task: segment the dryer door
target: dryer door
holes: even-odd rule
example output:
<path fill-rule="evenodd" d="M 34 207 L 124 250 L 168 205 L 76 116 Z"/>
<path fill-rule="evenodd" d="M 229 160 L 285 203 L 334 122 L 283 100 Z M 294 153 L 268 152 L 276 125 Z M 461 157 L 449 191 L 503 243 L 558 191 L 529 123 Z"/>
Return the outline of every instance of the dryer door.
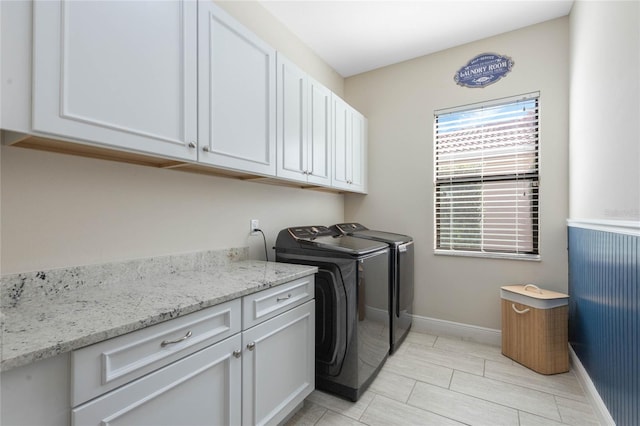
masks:
<path fill-rule="evenodd" d="M 340 373 L 347 350 L 347 297 L 340 269 L 335 265 L 331 264 L 319 265 L 319 271 L 316 275 L 315 282 L 316 314 L 316 374 L 324 376 L 336 376 Z"/>
<path fill-rule="evenodd" d="M 356 262 L 350 259 L 325 258 L 301 254 L 276 251 L 276 261 L 290 263 L 317 266 L 319 270 L 315 276 L 315 310 L 316 314 L 315 325 L 315 360 L 316 376 L 327 377 L 336 377 L 341 373 L 347 354 L 348 344 L 353 334 L 352 325 L 347 322 L 349 301 L 356 297 L 347 293 L 346 282 L 351 283 L 350 288 L 355 289 L 356 272 L 355 267 Z M 349 293 L 355 293 L 352 289 Z"/>

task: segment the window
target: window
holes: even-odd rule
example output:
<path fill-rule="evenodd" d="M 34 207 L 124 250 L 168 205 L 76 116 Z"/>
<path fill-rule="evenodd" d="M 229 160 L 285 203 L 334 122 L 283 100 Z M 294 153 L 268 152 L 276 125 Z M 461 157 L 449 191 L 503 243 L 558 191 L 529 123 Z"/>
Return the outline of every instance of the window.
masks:
<path fill-rule="evenodd" d="M 538 240 L 539 144 L 539 121 L 538 106 L 539 92 L 522 96 L 459 108 L 436 111 L 434 125 L 435 137 L 435 207 L 436 253 L 537 259 L 539 254 Z"/>

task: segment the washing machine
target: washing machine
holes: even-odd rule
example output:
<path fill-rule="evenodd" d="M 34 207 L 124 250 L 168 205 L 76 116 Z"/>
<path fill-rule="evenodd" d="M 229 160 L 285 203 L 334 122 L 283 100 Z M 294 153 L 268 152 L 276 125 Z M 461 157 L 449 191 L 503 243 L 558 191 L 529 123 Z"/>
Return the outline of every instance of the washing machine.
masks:
<path fill-rule="evenodd" d="M 389 288 L 390 336 L 389 349 L 391 354 L 398 348 L 410 330 L 412 322 L 414 291 L 414 242 L 411 236 L 382 231 L 372 230 L 358 223 L 344 223 L 334 225 L 330 228 L 342 234 L 356 238 L 379 242 L 387 244 L 390 249 Z"/>
<path fill-rule="evenodd" d="M 329 392 L 356 402 L 378 373 L 388 356 L 389 328 L 389 298 L 387 277 L 389 273 L 389 246 L 383 243 L 345 236 L 325 226 L 300 226 L 283 229 L 279 233 L 275 243 L 276 261 L 317 266 L 319 270 L 315 277 L 316 327 L 315 342 L 316 388 Z"/>

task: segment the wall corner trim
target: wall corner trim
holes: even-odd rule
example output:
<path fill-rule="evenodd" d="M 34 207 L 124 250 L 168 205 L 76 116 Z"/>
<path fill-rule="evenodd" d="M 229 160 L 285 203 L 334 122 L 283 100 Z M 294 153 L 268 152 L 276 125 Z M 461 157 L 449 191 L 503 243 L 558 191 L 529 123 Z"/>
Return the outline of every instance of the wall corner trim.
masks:
<path fill-rule="evenodd" d="M 569 345 L 570 360 L 575 374 L 594 410 L 600 424 L 605 425 L 610 425 L 615 426 L 615 422 L 587 372 L 583 365 L 571 346 Z"/>
<path fill-rule="evenodd" d="M 442 336 L 448 336 L 459 337 L 461 339 L 500 347 L 502 343 L 500 330 L 493 329 L 472 325 L 433 318 L 413 315 L 413 321 L 412 330 L 414 331 Z"/>
<path fill-rule="evenodd" d="M 636 236 L 640 236 L 640 221 L 607 220 L 587 219 L 567 219 L 567 225 L 571 227 L 575 227 L 588 229 Z"/>

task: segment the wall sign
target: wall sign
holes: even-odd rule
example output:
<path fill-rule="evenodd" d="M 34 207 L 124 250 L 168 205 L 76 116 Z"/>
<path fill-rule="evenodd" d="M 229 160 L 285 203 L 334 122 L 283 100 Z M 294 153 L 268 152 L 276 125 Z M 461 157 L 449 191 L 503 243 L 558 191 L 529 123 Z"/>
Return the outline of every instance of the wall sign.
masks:
<path fill-rule="evenodd" d="M 473 58 L 464 66 L 457 71 L 454 77 L 454 81 L 459 85 L 472 88 L 483 87 L 496 82 L 510 72 L 514 64 L 513 60 L 509 57 L 490 53 L 483 53 Z"/>

